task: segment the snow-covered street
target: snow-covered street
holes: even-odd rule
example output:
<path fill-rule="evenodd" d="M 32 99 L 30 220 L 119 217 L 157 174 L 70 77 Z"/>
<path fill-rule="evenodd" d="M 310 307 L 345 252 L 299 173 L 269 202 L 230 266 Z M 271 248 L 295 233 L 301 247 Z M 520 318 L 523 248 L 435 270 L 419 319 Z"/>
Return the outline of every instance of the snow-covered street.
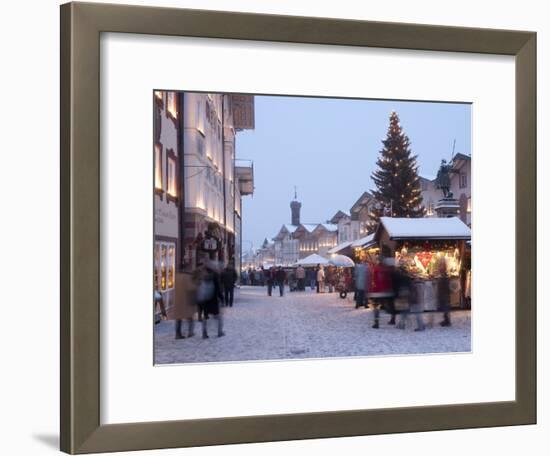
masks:
<path fill-rule="evenodd" d="M 215 322 L 212 318 L 209 322 L 210 339 L 202 339 L 200 322 L 195 324 L 195 337 L 176 340 L 174 336 L 174 321 L 163 321 L 155 326 L 155 364 L 261 360 L 409 354 L 451 352 L 467 352 L 471 350 L 470 325 L 470 311 L 457 311 L 452 313 L 452 327 L 440 328 L 441 313 L 425 314 L 424 318 L 428 326 L 424 332 L 414 332 L 414 322 L 411 318 L 404 330 L 388 325 L 389 315 L 381 313 L 380 330 L 373 329 L 373 311 L 365 309 L 355 309 L 351 296 L 341 300 L 336 293 L 318 294 L 310 290 L 290 293 L 286 287 L 284 297 L 280 297 L 277 288 L 269 298 L 265 287 L 244 287 L 235 291 L 235 302 L 232 308 L 222 307 L 223 312 L 225 337 L 216 338 Z M 184 322 L 184 335 L 188 329 Z"/>

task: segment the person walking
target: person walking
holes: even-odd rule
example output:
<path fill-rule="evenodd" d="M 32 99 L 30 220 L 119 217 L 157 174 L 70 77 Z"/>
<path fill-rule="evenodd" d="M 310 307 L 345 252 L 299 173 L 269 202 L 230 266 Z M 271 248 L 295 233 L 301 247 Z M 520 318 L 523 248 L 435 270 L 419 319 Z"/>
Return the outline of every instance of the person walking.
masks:
<path fill-rule="evenodd" d="M 286 277 L 286 273 L 282 267 L 279 267 L 277 271 L 275 276 L 277 284 L 278 284 L 280 295 L 280 297 L 283 297 L 284 293 L 284 285 Z"/>
<path fill-rule="evenodd" d="M 299 265 L 296 270 L 297 287 L 298 291 L 304 291 L 305 289 L 305 279 L 306 275 L 305 270 L 301 265 Z"/>
<path fill-rule="evenodd" d="M 174 304 L 170 312 L 170 317 L 175 320 L 175 339 L 184 339 L 185 337 L 182 332 L 182 325 L 184 320 L 188 322 L 187 329 L 187 337 L 194 337 L 194 316 L 197 311 L 196 300 L 196 292 L 197 288 L 196 281 L 191 274 L 182 272 L 177 272 L 175 276 L 175 295 Z"/>
<path fill-rule="evenodd" d="M 222 283 L 224 292 L 224 302 L 225 306 L 232 307 L 234 300 L 234 292 L 235 286 L 237 279 L 237 273 L 232 263 L 228 263 L 228 264 L 222 273 L 221 278 Z"/>
<path fill-rule="evenodd" d="M 273 266 L 266 272 L 267 291 L 268 295 L 268 296 L 272 296 L 272 290 L 274 285 L 275 275 L 275 270 Z"/>
<path fill-rule="evenodd" d="M 317 291 L 319 293 L 324 293 L 325 291 L 325 273 L 324 268 L 321 264 L 317 272 L 317 282 L 318 286 Z"/>
<path fill-rule="evenodd" d="M 409 294 L 409 303 L 410 311 L 415 317 L 417 326 L 414 331 L 425 331 L 425 325 L 423 316 L 424 310 L 423 284 L 421 280 L 415 279 L 411 283 L 411 291 Z"/>
<path fill-rule="evenodd" d="M 219 275 L 214 264 L 209 261 L 201 272 L 197 292 L 197 302 L 199 307 L 202 311 L 204 316 L 202 320 L 202 336 L 204 339 L 208 338 L 208 325 L 209 315 L 213 315 L 217 321 L 218 337 L 224 336 L 222 315 L 219 303 L 223 299 Z"/>
<path fill-rule="evenodd" d="M 365 300 L 366 294 L 367 280 L 368 268 L 365 262 L 361 262 L 356 265 L 354 272 L 355 294 L 355 299 L 356 303 L 355 308 L 357 309 L 362 306 L 366 306 L 366 302 Z"/>
<path fill-rule="evenodd" d="M 440 259 L 439 267 L 440 277 L 438 280 L 438 294 L 439 306 L 443 313 L 443 319 L 440 323 L 440 326 L 445 327 L 451 326 L 450 311 L 450 284 L 449 277 L 447 273 L 447 267 L 446 263 L 445 258 Z"/>

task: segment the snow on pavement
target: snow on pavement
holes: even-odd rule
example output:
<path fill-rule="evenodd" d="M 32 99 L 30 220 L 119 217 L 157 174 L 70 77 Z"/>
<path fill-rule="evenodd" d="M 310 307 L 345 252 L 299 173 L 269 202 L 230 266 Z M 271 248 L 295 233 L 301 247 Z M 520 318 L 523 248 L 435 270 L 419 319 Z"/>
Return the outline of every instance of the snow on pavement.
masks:
<path fill-rule="evenodd" d="M 268 298 L 265 287 L 244 287 L 235 291 L 235 302 L 233 308 L 222 308 L 226 336 L 218 338 L 215 319 L 209 319 L 209 339 L 202 339 L 200 322 L 195 322 L 195 337 L 176 340 L 174 336 L 174 321 L 163 321 L 155 326 L 155 364 L 219 362 L 236 361 L 390 355 L 453 352 L 467 352 L 471 351 L 470 311 L 457 311 L 452 313 L 452 328 L 440 328 L 441 314 L 424 314 L 425 322 L 434 324 L 423 332 L 414 332 L 414 318 L 410 319 L 406 329 L 401 330 L 387 324 L 390 315 L 381 312 L 380 330 L 373 329 L 373 312 L 369 309 L 355 309 L 352 298 L 340 299 L 336 293 L 318 294 L 310 290 L 290 293 L 286 287 L 284 298 L 279 297 L 278 289 L 274 289 L 273 296 Z M 188 324 L 184 323 L 183 327 L 185 335 Z"/>

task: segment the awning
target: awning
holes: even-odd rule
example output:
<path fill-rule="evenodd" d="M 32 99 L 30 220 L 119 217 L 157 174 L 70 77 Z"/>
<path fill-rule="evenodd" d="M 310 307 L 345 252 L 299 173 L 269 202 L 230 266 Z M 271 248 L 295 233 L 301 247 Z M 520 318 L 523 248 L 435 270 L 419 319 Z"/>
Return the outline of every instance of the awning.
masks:
<path fill-rule="evenodd" d="M 375 234 L 371 234 L 369 235 L 359 239 L 352 242 L 351 247 L 354 248 L 362 248 L 369 247 L 375 244 L 374 235 Z"/>
<path fill-rule="evenodd" d="M 329 264 L 330 264 L 337 267 L 354 267 L 355 263 L 348 257 L 344 255 L 332 255 L 330 259 L 329 260 Z"/>
<path fill-rule="evenodd" d="M 296 265 L 307 266 L 328 265 L 328 260 L 325 258 L 317 254 L 312 254 L 300 260 L 296 263 Z"/>
<path fill-rule="evenodd" d="M 329 255 L 330 254 L 334 254 L 338 253 L 343 250 L 349 247 L 352 243 L 352 241 L 345 241 L 347 242 L 343 242 L 332 248 L 328 250 Z"/>

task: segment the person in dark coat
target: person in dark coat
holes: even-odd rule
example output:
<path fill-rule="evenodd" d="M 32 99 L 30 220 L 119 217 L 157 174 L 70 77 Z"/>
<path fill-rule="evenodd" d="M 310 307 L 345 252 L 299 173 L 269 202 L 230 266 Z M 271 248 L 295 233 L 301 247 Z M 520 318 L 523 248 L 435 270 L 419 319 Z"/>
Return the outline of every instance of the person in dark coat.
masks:
<path fill-rule="evenodd" d="M 275 275 L 275 271 L 274 267 L 271 267 L 270 269 L 266 271 L 266 275 L 267 289 L 268 296 L 272 296 L 272 290 L 274 285 Z"/>
<path fill-rule="evenodd" d="M 443 321 L 439 322 L 441 326 L 446 327 L 451 326 L 450 313 L 450 286 L 445 259 L 443 258 L 439 265 L 440 278 L 438 280 L 438 294 L 439 306 L 443 313 Z"/>
<path fill-rule="evenodd" d="M 238 277 L 235 269 L 232 264 L 228 264 L 221 274 L 221 279 L 223 287 L 224 293 L 224 300 L 225 306 L 233 307 L 234 298 L 234 290 L 236 282 Z"/>
<path fill-rule="evenodd" d="M 284 285 L 286 278 L 286 274 L 283 268 L 279 267 L 277 271 L 275 276 L 277 284 L 279 288 L 280 296 L 282 297 L 284 293 Z"/>
<path fill-rule="evenodd" d="M 210 262 L 205 265 L 199 276 L 200 281 L 197 288 L 196 295 L 197 303 L 204 316 L 202 320 L 202 338 L 208 338 L 208 320 L 209 315 L 213 315 L 218 324 L 218 337 L 224 336 L 222 315 L 219 303 L 223 300 L 222 289 L 219 275 L 214 264 Z"/>

